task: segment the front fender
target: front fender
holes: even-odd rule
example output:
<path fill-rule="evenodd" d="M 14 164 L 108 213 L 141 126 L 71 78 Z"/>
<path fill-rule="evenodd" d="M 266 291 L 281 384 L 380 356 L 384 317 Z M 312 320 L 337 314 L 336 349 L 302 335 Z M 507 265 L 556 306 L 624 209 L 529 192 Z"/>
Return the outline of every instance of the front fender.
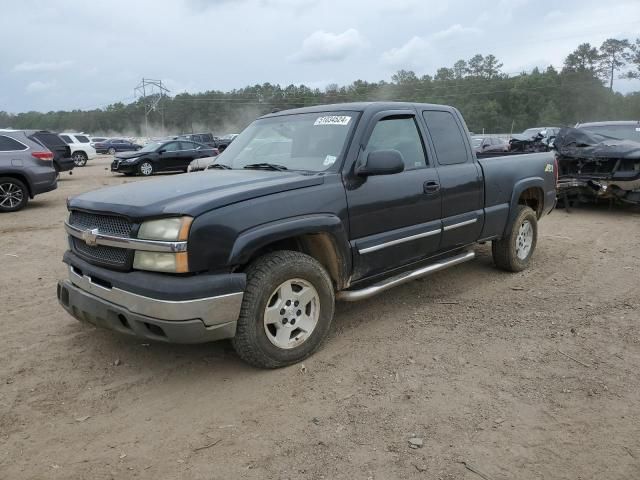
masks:
<path fill-rule="evenodd" d="M 351 268 L 351 253 L 347 234 L 340 218 L 331 214 L 315 214 L 288 218 L 260 225 L 241 233 L 236 239 L 228 259 L 228 265 L 239 265 L 247 263 L 257 251 L 270 244 L 280 241 L 308 234 L 326 233 L 330 235 L 341 265 L 343 278 L 347 278 Z"/>

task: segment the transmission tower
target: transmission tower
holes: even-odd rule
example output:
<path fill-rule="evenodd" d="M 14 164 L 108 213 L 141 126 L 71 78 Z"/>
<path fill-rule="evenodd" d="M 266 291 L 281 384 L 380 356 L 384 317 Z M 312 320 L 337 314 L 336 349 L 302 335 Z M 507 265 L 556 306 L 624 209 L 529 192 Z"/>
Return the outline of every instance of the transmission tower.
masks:
<path fill-rule="evenodd" d="M 149 138 L 149 115 L 156 110 L 160 111 L 162 126 L 162 132 L 164 136 L 164 111 L 162 107 L 158 108 L 163 97 L 170 92 L 163 84 L 162 80 L 143 78 L 141 82 L 134 90 L 134 96 L 142 98 L 145 111 L 145 135 Z"/>

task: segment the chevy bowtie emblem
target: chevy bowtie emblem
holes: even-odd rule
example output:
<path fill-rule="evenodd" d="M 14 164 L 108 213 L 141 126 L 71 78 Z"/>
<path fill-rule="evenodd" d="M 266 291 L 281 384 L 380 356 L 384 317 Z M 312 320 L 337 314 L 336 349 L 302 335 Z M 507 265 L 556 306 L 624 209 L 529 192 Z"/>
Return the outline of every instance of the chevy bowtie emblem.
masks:
<path fill-rule="evenodd" d="M 82 231 L 82 238 L 85 243 L 90 246 L 96 246 L 97 244 L 97 237 L 99 230 L 96 228 L 92 229 L 90 229 Z"/>

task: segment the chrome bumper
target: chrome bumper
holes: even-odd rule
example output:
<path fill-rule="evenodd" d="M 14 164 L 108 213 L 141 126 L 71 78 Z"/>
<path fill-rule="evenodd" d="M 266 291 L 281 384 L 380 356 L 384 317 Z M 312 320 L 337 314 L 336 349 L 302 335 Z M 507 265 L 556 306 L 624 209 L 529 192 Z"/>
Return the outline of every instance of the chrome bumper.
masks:
<path fill-rule="evenodd" d="M 74 267 L 69 267 L 69 281 L 81 290 L 110 303 L 123 308 L 133 313 L 160 320 L 177 322 L 198 319 L 202 321 L 206 327 L 237 321 L 239 315 L 243 297 L 243 293 L 241 292 L 211 297 L 180 301 L 161 300 L 139 295 L 113 287 L 108 288 L 93 282 L 90 276 L 80 275 L 74 271 Z"/>

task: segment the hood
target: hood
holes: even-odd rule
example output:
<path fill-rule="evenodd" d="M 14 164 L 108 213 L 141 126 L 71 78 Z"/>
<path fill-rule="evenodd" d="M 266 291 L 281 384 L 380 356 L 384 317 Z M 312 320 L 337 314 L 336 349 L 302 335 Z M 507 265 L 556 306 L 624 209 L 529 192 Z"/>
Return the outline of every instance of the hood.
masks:
<path fill-rule="evenodd" d="M 207 211 L 235 203 L 263 196 L 321 184 L 325 181 L 322 175 L 306 175 L 296 172 L 283 172 L 248 170 L 208 170 L 197 174 L 186 174 L 143 181 L 133 182 L 85 193 L 70 199 L 68 203 L 69 208 L 120 214 L 136 220 L 167 215 L 187 215 L 196 216 Z"/>
<path fill-rule="evenodd" d="M 629 140 L 622 140 L 588 131 L 580 128 L 562 128 L 558 134 L 555 140 L 554 146 L 558 153 L 564 157 L 584 159 L 604 159 L 609 158 L 636 159 L 640 159 L 640 143 Z"/>
<path fill-rule="evenodd" d="M 144 155 L 144 153 L 142 153 L 134 151 L 129 151 L 131 152 L 125 152 L 117 153 L 114 158 L 121 159 L 126 159 L 138 157 L 142 155 Z"/>

